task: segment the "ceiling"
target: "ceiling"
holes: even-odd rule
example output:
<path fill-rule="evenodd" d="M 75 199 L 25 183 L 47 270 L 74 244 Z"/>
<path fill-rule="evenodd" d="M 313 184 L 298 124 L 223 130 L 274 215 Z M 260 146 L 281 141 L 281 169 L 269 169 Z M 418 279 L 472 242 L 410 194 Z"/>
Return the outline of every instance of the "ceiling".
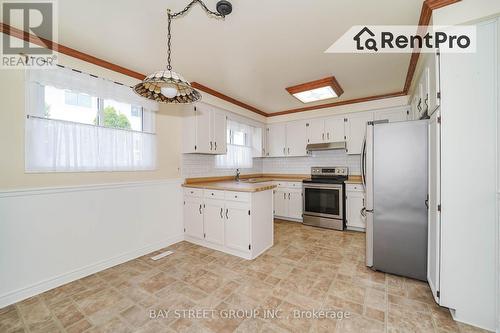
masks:
<path fill-rule="evenodd" d="M 350 54 L 324 54 L 325 50 L 351 26 L 359 24 L 383 25 L 400 24 L 418 24 L 422 0 L 334 0 L 280 0 L 262 1 L 232 0 L 233 13 L 224 20 L 209 18 L 199 5 L 195 5 L 187 15 L 172 22 L 172 68 L 190 81 L 195 81 L 266 112 L 271 113 L 306 106 L 286 92 L 286 87 L 334 75 L 345 92 L 341 98 L 323 101 L 318 104 L 402 91 L 411 54 L 388 54 L 372 55 Z M 100 0 L 66 0 L 58 2 L 59 18 L 59 43 L 141 73 L 147 74 L 166 67 L 166 7 L 176 11 L 182 10 L 189 0 L 150 0 L 146 1 Z M 214 9 L 217 0 L 206 0 L 207 7 Z"/>

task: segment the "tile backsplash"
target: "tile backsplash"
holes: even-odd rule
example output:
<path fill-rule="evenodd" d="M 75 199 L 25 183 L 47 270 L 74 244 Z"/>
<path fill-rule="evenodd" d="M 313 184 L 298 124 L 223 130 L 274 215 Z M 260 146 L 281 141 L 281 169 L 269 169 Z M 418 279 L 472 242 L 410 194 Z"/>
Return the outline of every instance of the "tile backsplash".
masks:
<path fill-rule="evenodd" d="M 182 161 L 182 176 L 185 178 L 208 177 L 219 176 L 232 176 L 236 174 L 236 169 L 221 169 L 215 167 L 216 156 L 212 155 L 192 154 L 183 154 Z M 241 174 L 258 174 L 262 173 L 262 159 L 253 159 L 253 168 L 241 168 L 240 170 Z"/>
<path fill-rule="evenodd" d="M 312 166 L 348 166 L 350 175 L 360 175 L 360 155 L 347 155 L 343 150 L 330 150 L 328 151 L 318 151 L 312 152 L 310 156 L 304 157 L 261 158 L 255 158 L 253 161 L 253 167 L 249 169 L 240 169 L 242 174 L 274 173 L 289 174 L 309 174 Z M 215 167 L 215 156 L 211 155 L 187 154 L 183 154 L 182 161 L 182 176 L 186 178 L 220 176 L 231 176 L 235 174 L 235 169 L 219 169 Z"/>
<path fill-rule="evenodd" d="M 304 157 L 268 158 L 262 159 L 263 167 L 263 173 L 279 173 L 302 174 L 310 174 L 311 167 L 318 166 L 347 166 L 349 169 L 349 173 L 353 175 L 360 175 L 360 155 L 348 155 L 345 151 L 339 150 L 326 150 L 324 151 L 313 151 L 310 156 Z"/>

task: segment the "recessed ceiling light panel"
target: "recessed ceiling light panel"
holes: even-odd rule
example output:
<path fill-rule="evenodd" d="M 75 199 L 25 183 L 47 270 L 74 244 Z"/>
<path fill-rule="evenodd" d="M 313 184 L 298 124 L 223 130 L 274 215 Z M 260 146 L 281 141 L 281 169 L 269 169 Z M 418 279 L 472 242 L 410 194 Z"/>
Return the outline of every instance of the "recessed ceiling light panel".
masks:
<path fill-rule="evenodd" d="M 304 103 L 308 103 L 318 101 L 340 97 L 344 91 L 336 80 L 334 76 L 314 81 L 286 88 L 289 93 Z"/>

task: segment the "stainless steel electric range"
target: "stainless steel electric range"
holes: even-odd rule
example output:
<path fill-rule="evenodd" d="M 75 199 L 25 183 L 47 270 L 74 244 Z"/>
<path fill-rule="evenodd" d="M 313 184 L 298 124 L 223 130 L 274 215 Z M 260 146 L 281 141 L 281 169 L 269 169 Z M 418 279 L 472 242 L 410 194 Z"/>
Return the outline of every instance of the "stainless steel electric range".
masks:
<path fill-rule="evenodd" d="M 303 223 L 307 225 L 332 229 L 341 230 L 345 229 L 345 186 L 344 182 L 348 179 L 348 167 L 311 167 L 311 179 L 303 180 Z"/>

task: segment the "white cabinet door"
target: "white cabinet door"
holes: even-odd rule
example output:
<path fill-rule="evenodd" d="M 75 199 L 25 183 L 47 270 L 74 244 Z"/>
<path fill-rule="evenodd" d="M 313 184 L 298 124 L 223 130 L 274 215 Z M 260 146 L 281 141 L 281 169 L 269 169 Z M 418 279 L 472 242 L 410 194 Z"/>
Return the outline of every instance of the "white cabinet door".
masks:
<path fill-rule="evenodd" d="M 227 201 L 225 213 L 226 220 L 225 225 L 225 246 L 232 249 L 240 251 L 250 251 L 250 216 L 249 212 L 251 206 L 245 203 Z"/>
<path fill-rule="evenodd" d="M 203 226 L 203 206 L 202 199 L 200 198 L 185 197 L 184 206 L 184 222 L 185 234 L 189 236 L 198 238 L 203 240 L 203 233 L 204 235 Z"/>
<path fill-rule="evenodd" d="M 260 127 L 255 127 L 253 128 L 252 139 L 253 157 L 265 157 L 266 155 L 264 140 L 265 136 L 264 134 L 266 130 Z"/>
<path fill-rule="evenodd" d="M 211 136 L 211 110 L 207 105 L 203 104 L 199 104 L 195 107 L 196 119 L 196 152 L 201 153 L 212 153 L 211 142 L 213 147 L 213 144 Z"/>
<path fill-rule="evenodd" d="M 440 136 L 440 124 L 437 118 L 441 115 L 439 110 L 434 113 L 430 119 L 429 124 L 429 182 L 428 217 L 428 254 L 427 279 L 435 300 L 439 303 L 439 299 L 436 292 L 440 290 L 440 249 L 441 245 L 440 222 L 440 211 L 438 210 L 441 200 L 440 185 L 441 187 L 440 172 L 441 168 Z"/>
<path fill-rule="evenodd" d="M 440 104 L 440 98 L 438 98 L 438 93 L 440 96 L 439 73 L 439 50 L 436 50 L 436 54 L 429 54 L 427 66 L 429 69 L 429 112 L 428 110 L 429 116 L 433 114 Z"/>
<path fill-rule="evenodd" d="M 297 121 L 295 122 L 291 122 L 286 124 L 286 141 L 287 145 L 286 150 L 286 156 L 306 156 L 307 154 L 306 147 L 307 143 L 306 132 L 306 121 Z"/>
<path fill-rule="evenodd" d="M 347 117 L 346 127 L 347 147 L 347 154 L 361 154 L 361 150 L 363 141 L 366 133 L 367 122 L 373 120 L 373 112 L 364 112 L 362 113 L 354 114 Z"/>
<path fill-rule="evenodd" d="M 212 153 L 219 154 L 227 154 L 227 118 L 225 114 L 221 111 L 213 110 L 211 118 L 212 124 L 211 128 L 212 134 L 211 136 L 213 144 L 212 149 Z"/>
<path fill-rule="evenodd" d="M 224 212 L 225 214 L 224 200 L 209 200 L 205 200 L 204 209 L 204 235 L 206 240 L 212 243 L 220 245 L 224 245 L 224 225 L 225 219 Z"/>
<path fill-rule="evenodd" d="M 276 216 L 280 216 L 284 217 L 287 216 L 288 212 L 288 206 L 287 191 L 288 190 L 279 188 L 275 190 L 274 197 L 274 211 Z"/>
<path fill-rule="evenodd" d="M 302 189 L 288 189 L 287 199 L 288 201 L 288 213 L 286 216 L 290 218 L 298 219 L 302 219 L 302 205 L 303 207 L 302 198 Z"/>
<path fill-rule="evenodd" d="M 347 210 L 347 227 L 361 228 L 364 229 L 366 228 L 365 219 L 361 214 L 361 210 L 364 206 L 364 192 L 360 191 L 347 191 L 346 212 Z"/>
<path fill-rule="evenodd" d="M 405 121 L 409 119 L 410 115 L 410 110 L 405 108 L 406 109 L 395 109 L 383 110 L 375 111 L 374 116 L 374 120 L 387 120 L 390 122 Z"/>
<path fill-rule="evenodd" d="M 269 157 L 278 157 L 285 156 L 286 148 L 286 124 L 273 124 L 268 127 L 268 141 Z"/>
<path fill-rule="evenodd" d="M 422 113 L 425 114 L 429 112 L 429 108 L 430 90 L 429 92 L 430 86 L 430 70 L 428 66 L 429 65 L 426 65 L 422 73 L 422 79 L 421 77 L 422 85 L 422 90 L 423 88 L 422 96 L 423 100 L 422 105 Z"/>
<path fill-rule="evenodd" d="M 322 143 L 324 142 L 325 138 L 325 123 L 324 119 L 320 118 L 321 119 L 311 119 L 306 122 L 307 143 L 313 144 Z"/>
<path fill-rule="evenodd" d="M 334 142 L 345 141 L 345 124 L 344 117 L 330 117 L 325 120 L 325 142 Z"/>

